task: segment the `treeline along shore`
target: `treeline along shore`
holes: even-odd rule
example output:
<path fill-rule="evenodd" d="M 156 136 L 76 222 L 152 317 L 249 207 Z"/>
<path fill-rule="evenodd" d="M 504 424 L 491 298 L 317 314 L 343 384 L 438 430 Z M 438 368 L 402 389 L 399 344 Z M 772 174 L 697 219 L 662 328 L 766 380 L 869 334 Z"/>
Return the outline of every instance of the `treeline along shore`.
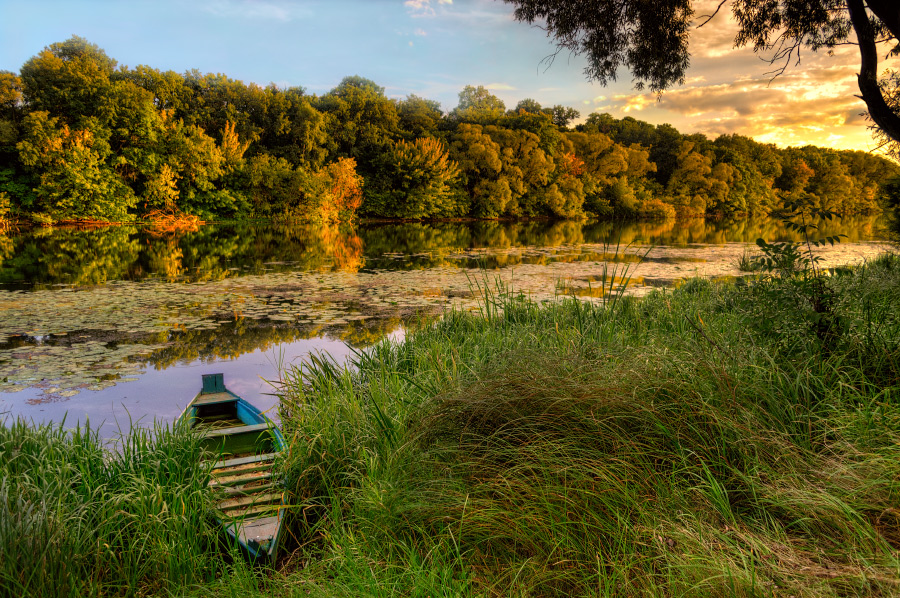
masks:
<path fill-rule="evenodd" d="M 739 216 L 777 212 L 798 200 L 845 215 L 879 211 L 891 198 L 900 169 L 895 163 L 862 151 L 840 151 L 812 146 L 782 149 L 738 135 L 724 135 L 712 140 L 701 134 L 684 135 L 668 124 L 654 126 L 627 116 L 620 121 L 607 114 L 591 114 L 584 123 L 573 126 L 580 113 L 564 106 L 543 107 L 534 99 L 524 99 L 511 109 L 481 86 L 462 89 L 457 107 L 445 114 L 438 102 L 411 95 L 401 100 L 390 99 L 376 82 L 353 75 L 322 96 L 306 94 L 303 88 L 249 85 L 220 74 L 163 72 L 147 66 L 121 67 L 100 48 L 79 37 L 50 45 L 25 63 L 18 74 L 0 71 L 0 219 L 30 220 L 44 224 L 62 221 L 118 222 L 163 216 L 189 216 L 204 219 L 290 218 L 313 221 L 347 221 L 357 217 L 414 219 L 528 217 L 604 217 Z"/>

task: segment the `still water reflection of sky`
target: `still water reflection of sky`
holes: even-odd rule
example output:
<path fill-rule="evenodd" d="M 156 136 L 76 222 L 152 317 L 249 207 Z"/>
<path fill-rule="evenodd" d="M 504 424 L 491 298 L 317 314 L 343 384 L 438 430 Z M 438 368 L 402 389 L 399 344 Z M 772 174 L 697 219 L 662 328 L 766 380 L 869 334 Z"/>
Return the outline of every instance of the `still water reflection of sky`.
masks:
<path fill-rule="evenodd" d="M 0 413 L 4 412 L 36 421 L 62 421 L 65 416 L 67 426 L 90 420 L 92 427 L 99 427 L 103 437 L 114 437 L 120 429 L 127 430 L 131 421 L 150 426 L 154 418 L 166 421 L 173 421 L 200 389 L 201 374 L 223 372 L 228 389 L 251 402 L 277 420 L 276 398 L 271 382 L 279 379 L 279 363 L 286 367 L 297 366 L 313 352 L 325 351 L 342 364 L 352 351 L 343 341 L 326 338 L 314 338 L 281 344 L 275 349 L 253 351 L 231 359 L 195 360 L 189 363 L 177 364 L 161 370 L 147 368 L 134 381 L 120 384 L 98 391 L 85 390 L 70 400 L 46 401 L 40 389 L 32 388 L 13 394 L 0 394 Z M 402 331 L 398 331 L 392 337 L 402 339 Z"/>

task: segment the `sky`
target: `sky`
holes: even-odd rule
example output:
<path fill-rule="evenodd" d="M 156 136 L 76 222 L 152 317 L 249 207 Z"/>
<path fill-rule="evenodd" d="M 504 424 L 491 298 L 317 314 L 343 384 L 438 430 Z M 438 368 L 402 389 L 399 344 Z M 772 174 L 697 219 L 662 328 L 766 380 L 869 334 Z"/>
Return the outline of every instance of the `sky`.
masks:
<path fill-rule="evenodd" d="M 855 83 L 860 61 L 853 46 L 838 47 L 832 55 L 803 51 L 800 63 L 773 80 L 772 66 L 748 49 L 733 49 L 735 25 L 725 9 L 711 22 L 691 33 L 692 60 L 685 83 L 661 95 L 634 91 L 629 73 L 623 70 L 616 82 L 606 87 L 585 80 L 583 58 L 563 52 L 548 61 L 556 47 L 541 29 L 513 20 L 513 5 L 493 0 L 0 0 L 0 69 L 18 72 L 23 63 L 50 44 L 78 35 L 103 48 L 109 56 L 130 67 L 143 64 L 162 70 L 221 73 L 248 83 L 301 86 L 309 93 L 324 94 L 349 75 L 361 75 L 384 87 L 387 96 L 400 99 L 412 94 L 440 101 L 445 112 L 455 107 L 464 85 L 483 85 L 512 108 L 523 98 L 533 98 L 545 106 L 560 104 L 576 108 L 585 119 L 591 112 L 607 112 L 618 118 L 629 116 L 655 124 L 669 123 L 685 134 L 700 132 L 713 138 L 724 133 L 736 133 L 781 146 L 813 144 L 844 149 L 875 150 Z M 697 15 L 707 14 L 717 1 L 700 0 Z"/>

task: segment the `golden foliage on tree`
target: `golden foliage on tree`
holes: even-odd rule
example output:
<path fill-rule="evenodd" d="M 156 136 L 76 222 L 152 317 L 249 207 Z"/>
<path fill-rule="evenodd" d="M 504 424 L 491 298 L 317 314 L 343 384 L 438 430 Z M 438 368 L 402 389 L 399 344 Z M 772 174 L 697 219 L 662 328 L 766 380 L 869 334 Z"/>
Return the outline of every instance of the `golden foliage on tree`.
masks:
<path fill-rule="evenodd" d="M 221 135 L 222 139 L 219 148 L 225 160 L 228 169 L 233 169 L 240 165 L 244 154 L 249 147 L 250 141 L 241 142 L 235 129 L 236 125 L 233 121 L 227 121 Z"/>
<path fill-rule="evenodd" d="M 175 207 L 179 194 L 177 185 L 178 175 L 168 164 L 163 164 L 159 172 L 156 176 L 149 178 L 145 185 L 144 198 L 148 207 L 159 207 L 163 209 L 170 209 Z"/>
<path fill-rule="evenodd" d="M 362 189 L 363 179 L 356 171 L 356 160 L 352 158 L 341 158 L 317 171 L 310 173 L 301 168 L 296 171 L 293 178 L 300 199 L 296 204 L 285 209 L 285 214 L 292 218 L 324 222 L 351 221 L 363 200 Z"/>
<path fill-rule="evenodd" d="M 10 209 L 10 200 L 8 195 L 6 192 L 0 191 L 0 234 L 4 233 L 9 230 L 10 224 L 7 217 Z"/>
<path fill-rule="evenodd" d="M 325 167 L 323 174 L 330 183 L 329 196 L 330 201 L 326 202 L 322 207 L 324 213 L 336 217 L 327 219 L 338 219 L 341 214 L 354 214 L 361 204 L 363 199 L 362 190 L 363 178 L 355 172 L 357 164 L 355 158 L 341 158 Z"/>
<path fill-rule="evenodd" d="M 581 177 L 586 171 L 584 162 L 572 152 L 561 154 L 557 159 L 557 172 L 563 177 Z"/>

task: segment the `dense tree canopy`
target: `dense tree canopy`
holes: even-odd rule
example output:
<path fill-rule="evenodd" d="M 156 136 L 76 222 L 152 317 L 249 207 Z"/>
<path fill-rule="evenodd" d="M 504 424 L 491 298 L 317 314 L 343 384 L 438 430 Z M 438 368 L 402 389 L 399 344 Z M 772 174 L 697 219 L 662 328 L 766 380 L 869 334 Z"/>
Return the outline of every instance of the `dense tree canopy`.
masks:
<path fill-rule="evenodd" d="M 0 71 L 0 213 L 42 222 L 71 220 L 120 221 L 173 212 L 206 219 L 284 217 L 321 221 L 347 220 L 357 216 L 420 219 L 455 217 L 722 216 L 777 212 L 798 199 L 844 214 L 877 211 L 896 202 L 900 167 L 872 154 L 810 147 L 781 149 L 734 134 L 711 140 L 700 134 L 684 135 L 671 126 L 595 113 L 573 128 L 578 111 L 564 106 L 543 107 L 534 99 L 523 99 L 508 111 L 504 102 L 481 86 L 466 86 L 459 94 L 459 105 L 445 115 L 438 102 L 412 95 L 402 100 L 390 99 L 377 83 L 359 76 L 348 77 L 324 96 L 308 95 L 302 88 L 249 85 L 220 74 L 162 72 L 147 66 L 125 69 L 96 46 L 78 37 L 48 47 L 24 64 L 19 74 Z"/>
<path fill-rule="evenodd" d="M 639 89 L 647 85 L 656 93 L 683 82 L 690 60 L 689 42 L 697 0 L 503 0 L 516 6 L 515 18 L 530 23 L 541 22 L 560 48 L 585 55 L 588 61 L 585 75 L 604 84 L 615 79 L 620 66 L 629 68 Z M 886 138 L 893 142 L 893 151 L 897 154 L 900 144 L 900 75 L 892 71 L 879 79 L 880 42 L 889 42 L 893 56 L 900 50 L 900 2 L 891 0 L 722 0 L 715 12 L 728 5 L 739 26 L 735 46 L 751 46 L 778 67 L 787 67 L 798 61 L 800 48 L 807 47 L 814 51 L 852 42 L 858 43 L 861 61 L 858 84 L 872 120 Z"/>

